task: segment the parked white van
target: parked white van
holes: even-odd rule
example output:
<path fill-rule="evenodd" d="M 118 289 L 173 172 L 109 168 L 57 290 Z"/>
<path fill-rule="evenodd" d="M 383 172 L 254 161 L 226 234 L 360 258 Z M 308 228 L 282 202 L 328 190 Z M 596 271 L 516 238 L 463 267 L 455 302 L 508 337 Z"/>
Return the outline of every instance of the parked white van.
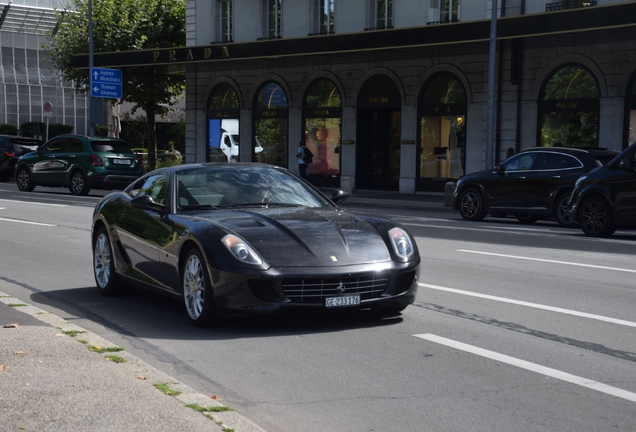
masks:
<path fill-rule="evenodd" d="M 239 151 L 239 120 L 235 119 L 225 119 L 221 121 L 221 130 L 219 146 L 226 156 L 229 162 L 234 162 L 238 161 Z M 255 149 L 255 153 L 259 153 L 264 150 L 257 140 L 257 146 Z"/>

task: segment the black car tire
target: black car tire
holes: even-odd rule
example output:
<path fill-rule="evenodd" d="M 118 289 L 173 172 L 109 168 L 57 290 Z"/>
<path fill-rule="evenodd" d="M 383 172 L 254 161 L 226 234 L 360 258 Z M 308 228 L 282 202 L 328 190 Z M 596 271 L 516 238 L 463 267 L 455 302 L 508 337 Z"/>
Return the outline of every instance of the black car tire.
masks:
<path fill-rule="evenodd" d="M 192 248 L 187 254 L 182 269 L 182 284 L 184 304 L 189 318 L 192 324 L 198 327 L 202 327 L 220 322 L 221 318 L 216 303 L 214 296 L 213 287 L 205 262 L 201 253 L 198 248 Z"/>
<path fill-rule="evenodd" d="M 523 214 L 515 214 L 516 219 L 521 223 L 524 224 L 533 224 L 539 220 L 539 217 L 533 215 Z"/>
<path fill-rule="evenodd" d="M 21 191 L 30 192 L 34 190 L 35 186 L 31 178 L 31 176 L 27 168 L 20 168 L 16 174 L 16 182 L 18 187 Z"/>
<path fill-rule="evenodd" d="M 463 219 L 470 221 L 480 221 L 484 219 L 486 212 L 484 202 L 481 194 L 476 188 L 468 188 L 461 192 L 459 199 L 459 211 Z"/>
<path fill-rule="evenodd" d="M 94 275 L 97 287 L 100 293 L 105 296 L 114 296 L 122 293 L 124 287 L 115 271 L 114 258 L 109 236 L 106 228 L 101 226 L 94 237 L 93 248 L 93 259 Z"/>
<path fill-rule="evenodd" d="M 612 210 L 609 204 L 603 197 L 597 196 L 592 196 L 584 200 L 581 204 L 578 213 L 578 221 L 581 228 L 585 235 L 592 237 L 610 237 L 616 230 Z"/>
<path fill-rule="evenodd" d="M 84 196 L 88 194 L 90 189 L 86 175 L 80 170 L 75 170 L 71 175 L 69 183 L 69 190 L 73 195 Z"/>
<path fill-rule="evenodd" d="M 554 217 L 560 226 L 567 227 L 572 227 L 576 225 L 576 224 L 570 217 L 567 212 L 567 206 L 571 193 L 561 193 L 557 198 L 554 205 L 553 214 Z"/>

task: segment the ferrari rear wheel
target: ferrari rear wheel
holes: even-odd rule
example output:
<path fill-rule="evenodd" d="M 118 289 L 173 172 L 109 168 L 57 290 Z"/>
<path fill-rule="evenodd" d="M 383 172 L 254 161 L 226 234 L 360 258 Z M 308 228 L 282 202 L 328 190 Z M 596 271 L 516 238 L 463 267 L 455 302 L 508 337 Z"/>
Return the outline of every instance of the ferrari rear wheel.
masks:
<path fill-rule="evenodd" d="M 213 287 L 203 258 L 201 253 L 197 248 L 193 248 L 187 254 L 183 268 L 182 277 L 182 284 L 185 307 L 192 324 L 199 327 L 206 326 L 220 321 L 220 315 L 216 306 L 213 291 Z"/>
<path fill-rule="evenodd" d="M 115 272 L 114 259 L 107 230 L 105 227 L 101 227 L 98 231 L 94 241 L 93 248 L 94 275 L 98 290 L 105 296 L 113 296 L 122 292 L 122 286 Z"/>

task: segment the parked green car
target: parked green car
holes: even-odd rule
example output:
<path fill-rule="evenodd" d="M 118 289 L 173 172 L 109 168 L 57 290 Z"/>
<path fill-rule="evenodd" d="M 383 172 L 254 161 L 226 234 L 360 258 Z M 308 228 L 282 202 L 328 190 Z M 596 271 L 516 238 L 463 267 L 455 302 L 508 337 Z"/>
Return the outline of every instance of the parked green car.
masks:
<path fill-rule="evenodd" d="M 20 157 L 15 168 L 15 176 L 18 188 L 22 191 L 31 191 L 37 186 L 53 186 L 68 187 L 73 195 L 87 195 L 90 189 L 122 189 L 139 177 L 144 174 L 142 158 L 134 153 L 126 142 L 115 138 L 90 137 L 79 135 L 59 135 L 46 142 L 35 151 L 26 154 Z"/>

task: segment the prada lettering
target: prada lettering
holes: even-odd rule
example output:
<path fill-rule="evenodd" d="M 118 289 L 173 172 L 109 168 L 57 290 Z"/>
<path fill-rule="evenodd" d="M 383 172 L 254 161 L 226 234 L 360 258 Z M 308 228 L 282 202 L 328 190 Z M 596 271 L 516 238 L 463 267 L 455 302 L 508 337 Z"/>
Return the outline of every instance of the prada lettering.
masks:
<path fill-rule="evenodd" d="M 230 58 L 230 55 L 227 46 L 220 46 L 213 48 L 184 48 L 164 50 L 157 50 L 152 52 L 152 63 L 193 62 L 217 58 Z"/>

